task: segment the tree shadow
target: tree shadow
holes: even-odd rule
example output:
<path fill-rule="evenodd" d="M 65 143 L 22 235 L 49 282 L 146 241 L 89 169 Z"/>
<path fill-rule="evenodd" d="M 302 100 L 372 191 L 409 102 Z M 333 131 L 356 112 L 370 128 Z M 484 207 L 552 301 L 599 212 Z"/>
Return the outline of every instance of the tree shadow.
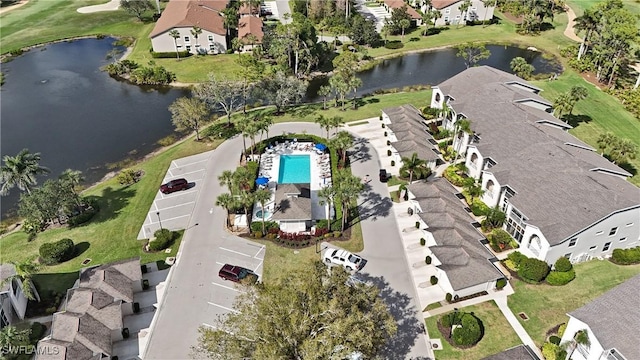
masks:
<path fill-rule="evenodd" d="M 40 296 L 40 302 L 34 301 L 29 301 L 26 312 L 26 317 L 34 317 L 48 315 L 47 309 L 59 305 L 67 290 L 73 286 L 75 282 L 79 277 L 79 271 L 73 271 L 75 272 L 61 273 L 38 273 L 33 275 L 32 279 Z"/>
<path fill-rule="evenodd" d="M 129 204 L 129 200 L 136 195 L 136 190 L 129 187 L 123 187 L 115 190 L 110 186 L 104 189 L 101 196 L 88 196 L 86 200 L 95 202 L 98 206 L 99 211 L 87 224 L 108 221 L 117 218 L 124 208 Z"/>
<path fill-rule="evenodd" d="M 298 116 L 303 117 L 309 116 L 313 114 L 317 111 L 317 105 L 303 105 L 290 109 L 288 109 L 290 114 L 294 116 Z"/>
<path fill-rule="evenodd" d="M 367 145 L 366 139 L 362 138 L 355 138 L 354 143 L 353 150 L 349 152 L 350 163 L 359 162 L 364 162 L 368 161 L 372 159 L 371 149 Z"/>
<path fill-rule="evenodd" d="M 393 203 L 391 199 L 387 197 L 382 197 L 379 193 L 373 192 L 371 186 L 368 182 L 365 186 L 365 192 L 363 196 L 364 200 L 358 206 L 359 217 L 360 221 L 370 218 L 374 221 L 379 217 L 384 217 L 389 216 Z"/>
<path fill-rule="evenodd" d="M 631 174 L 633 175 L 631 176 L 636 176 L 638 173 L 638 169 L 633 165 L 627 162 L 624 162 L 618 165 L 618 166 Z"/>
<path fill-rule="evenodd" d="M 419 315 L 411 297 L 406 294 L 395 291 L 383 277 L 374 277 L 366 273 L 359 273 L 357 277 L 360 280 L 375 286 L 380 290 L 380 296 L 387 305 L 398 327 L 397 332 L 387 343 L 379 353 L 381 358 L 390 359 L 403 359 L 407 357 L 420 335 L 425 333 L 426 329 L 423 322 L 418 319 Z M 416 359 L 430 359 L 426 357 L 415 358 Z"/>
<path fill-rule="evenodd" d="M 590 116 L 581 114 L 580 115 L 572 114 L 567 114 L 562 117 L 570 126 L 575 127 L 582 123 L 588 123 L 592 121 L 592 119 Z"/>
<path fill-rule="evenodd" d="M 540 24 L 539 29 L 540 32 L 544 32 L 552 30 L 555 28 L 550 22 L 542 22 L 544 23 Z"/>
<path fill-rule="evenodd" d="M 75 256 L 73 257 L 77 257 L 81 255 L 89 249 L 90 245 L 90 243 L 85 241 L 86 242 L 82 242 L 75 244 Z"/>

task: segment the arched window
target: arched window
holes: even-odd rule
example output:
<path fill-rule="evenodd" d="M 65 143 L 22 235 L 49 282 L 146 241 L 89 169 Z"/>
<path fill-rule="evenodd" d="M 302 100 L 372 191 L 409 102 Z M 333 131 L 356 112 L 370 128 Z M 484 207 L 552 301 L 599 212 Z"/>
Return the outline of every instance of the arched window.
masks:
<path fill-rule="evenodd" d="M 494 185 L 495 185 L 493 181 L 490 179 L 489 179 L 486 184 L 486 191 L 490 193 L 493 193 Z M 473 155 L 472 157 L 472 162 L 473 160 Z"/>
<path fill-rule="evenodd" d="M 536 235 L 535 234 L 530 237 L 529 244 L 529 250 L 531 250 L 536 256 L 540 253 L 541 247 L 541 243 L 540 238 Z"/>
<path fill-rule="evenodd" d="M 470 160 L 472 165 L 477 166 L 477 163 L 478 157 L 476 153 L 473 153 L 471 156 Z"/>
<path fill-rule="evenodd" d="M 435 101 L 439 103 L 441 99 L 440 93 L 436 93 L 435 97 Z"/>

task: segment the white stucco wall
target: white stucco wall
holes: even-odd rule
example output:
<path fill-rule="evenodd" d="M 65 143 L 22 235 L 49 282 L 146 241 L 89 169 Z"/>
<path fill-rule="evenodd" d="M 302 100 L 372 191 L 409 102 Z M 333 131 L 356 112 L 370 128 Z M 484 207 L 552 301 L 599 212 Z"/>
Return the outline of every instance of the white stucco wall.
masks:
<path fill-rule="evenodd" d="M 571 355 L 571 359 L 576 360 L 599 360 L 604 350 L 602 346 L 587 324 L 573 317 L 569 316 L 569 320 L 567 324 L 567 327 L 561 339 L 561 344 L 572 342 L 576 333 L 582 330 L 587 330 L 590 343 L 589 347 L 586 351 L 588 356 L 583 356 L 583 352 L 576 349 Z M 570 346 L 567 350 L 569 354 L 573 346 Z"/>
<path fill-rule="evenodd" d="M 226 39 L 224 35 L 216 34 L 203 29 L 202 33 L 198 36 L 197 43 L 191 32 L 192 27 L 182 27 L 178 28 L 175 28 L 160 34 L 151 39 L 154 52 L 174 52 L 176 51 L 173 38 L 169 35 L 169 31 L 177 29 L 181 36 L 175 41 L 178 46 L 178 51 L 186 51 L 189 44 L 191 54 L 196 54 L 199 48 L 200 53 L 221 53 L 226 52 Z M 211 44 L 216 49 L 212 52 L 211 49 Z M 200 45 L 199 47 L 195 45 Z"/>
<path fill-rule="evenodd" d="M 518 250 L 528 257 L 536 258 L 540 260 L 546 260 L 551 266 L 561 255 L 553 259 L 546 257 L 550 248 L 549 243 L 541 231 L 537 227 L 527 224 L 524 229 L 524 234 Z M 536 241 L 536 236 L 539 241 Z"/>
<path fill-rule="evenodd" d="M 500 183 L 498 181 L 492 173 L 485 171 L 482 173 L 482 177 L 481 188 L 486 192 L 482 195 L 481 200 L 489 207 L 493 207 L 497 205 L 501 199 L 503 195 Z M 489 181 L 493 181 L 493 191 L 490 191 L 486 188 Z"/>
<path fill-rule="evenodd" d="M 465 165 L 467 168 L 467 175 L 476 179 L 479 179 L 482 173 L 483 167 L 484 158 L 482 155 L 474 145 L 468 145 L 466 155 Z M 472 161 L 473 155 L 478 156 L 473 163 Z"/>
<path fill-rule="evenodd" d="M 492 6 L 487 8 L 484 5 L 481 0 L 472 0 L 471 5 L 465 15 L 466 18 L 470 20 L 487 20 L 492 19 L 495 7 Z M 449 6 L 439 10 L 443 16 L 436 20 L 436 26 L 443 26 L 447 24 L 447 20 L 451 24 L 457 24 L 462 20 L 462 12 L 458 9 L 463 2 L 458 2 Z"/>

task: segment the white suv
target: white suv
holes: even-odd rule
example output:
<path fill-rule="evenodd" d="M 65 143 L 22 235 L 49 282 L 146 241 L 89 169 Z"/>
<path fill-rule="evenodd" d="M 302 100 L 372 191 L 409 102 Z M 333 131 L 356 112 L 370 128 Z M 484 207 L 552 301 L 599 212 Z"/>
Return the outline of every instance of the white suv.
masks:
<path fill-rule="evenodd" d="M 343 266 L 346 270 L 351 272 L 359 270 L 365 265 L 366 261 L 361 257 L 357 255 L 351 253 L 345 250 L 339 249 L 334 249 L 330 248 L 325 251 L 323 258 L 324 262 L 328 264 L 332 264 L 339 265 Z"/>

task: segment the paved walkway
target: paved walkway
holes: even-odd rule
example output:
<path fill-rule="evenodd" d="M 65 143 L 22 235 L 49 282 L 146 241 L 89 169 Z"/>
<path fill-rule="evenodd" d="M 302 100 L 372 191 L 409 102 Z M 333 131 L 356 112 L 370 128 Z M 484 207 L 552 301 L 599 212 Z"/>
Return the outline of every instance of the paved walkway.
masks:
<path fill-rule="evenodd" d="M 19 1 L 11 5 L 0 8 L 0 14 L 2 14 L 18 8 L 27 4 L 28 2 L 28 0 L 22 0 L 24 1 Z"/>
<path fill-rule="evenodd" d="M 79 13 L 90 13 L 106 11 L 113 11 L 118 10 L 118 9 L 120 5 L 120 0 L 112 0 L 104 4 L 89 6 L 82 7 L 77 9 L 78 14 Z"/>
<path fill-rule="evenodd" d="M 523 343 L 523 344 L 527 345 L 537 354 L 540 359 L 544 359 L 544 357 L 539 349 L 526 331 L 522 326 L 516 317 L 510 309 L 507 304 L 507 296 L 497 296 L 494 300 L 501 311 L 520 339 Z"/>
<path fill-rule="evenodd" d="M 572 8 L 571 8 L 567 5 L 565 5 L 566 12 L 568 17 L 568 23 L 566 28 L 564 32 L 564 35 L 570 39 L 581 43 L 582 39 L 576 35 L 574 30 L 575 22 L 576 15 Z"/>

